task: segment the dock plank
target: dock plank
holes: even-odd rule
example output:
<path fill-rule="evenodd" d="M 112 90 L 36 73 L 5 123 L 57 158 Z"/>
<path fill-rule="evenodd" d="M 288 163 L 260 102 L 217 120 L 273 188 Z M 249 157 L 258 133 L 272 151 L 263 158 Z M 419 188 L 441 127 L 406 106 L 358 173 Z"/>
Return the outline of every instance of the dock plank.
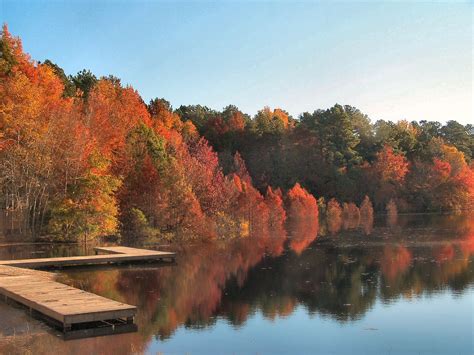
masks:
<path fill-rule="evenodd" d="M 107 254 L 113 254 L 146 255 L 151 255 L 155 254 L 168 255 L 172 254 L 173 256 L 175 253 L 166 252 L 142 249 L 120 246 L 111 246 L 113 247 L 108 246 L 110 247 L 96 247 L 93 249 L 97 252 L 101 252 Z"/>
<path fill-rule="evenodd" d="M 118 318 L 126 318 L 135 316 L 137 309 L 136 307 L 115 301 L 62 284 L 49 280 L 41 280 L 39 281 L 32 276 L 16 276 L 0 278 L 0 294 L 5 296 L 32 309 L 40 312 L 64 324 L 71 324 Z M 56 294 L 57 290 L 61 290 L 62 294 Z"/>
<path fill-rule="evenodd" d="M 0 265 L 3 265 L 22 268 L 29 268 L 33 269 L 38 268 L 54 267 L 77 266 L 108 264 L 113 264 L 126 262 L 143 261 L 149 261 L 175 258 L 175 253 L 169 252 L 143 250 L 133 248 L 117 247 L 111 247 L 107 248 L 94 248 L 99 252 L 106 252 L 107 254 L 83 256 L 49 258 L 27 259 L 0 261 Z"/>

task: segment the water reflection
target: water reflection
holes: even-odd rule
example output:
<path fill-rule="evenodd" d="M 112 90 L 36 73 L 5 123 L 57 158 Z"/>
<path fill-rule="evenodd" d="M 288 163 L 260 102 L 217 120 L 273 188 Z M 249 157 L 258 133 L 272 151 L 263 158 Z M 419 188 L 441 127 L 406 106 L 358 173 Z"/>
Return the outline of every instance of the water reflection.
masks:
<path fill-rule="evenodd" d="M 90 353 L 96 352 L 113 354 L 137 352 L 146 352 L 150 345 L 178 337 L 177 329 L 201 331 L 220 327 L 219 320 L 224 319 L 238 329 L 248 327 L 251 319 L 260 314 L 271 323 L 293 317 L 302 306 L 308 315 L 315 315 L 342 324 L 350 325 L 372 312 L 378 301 L 388 305 L 400 300 L 408 302 L 412 299 L 448 291 L 452 294 L 461 294 L 474 284 L 473 262 L 474 242 L 474 223 L 472 218 L 464 216 L 435 216 L 429 217 L 399 216 L 396 228 L 384 218 L 377 222 L 371 235 L 366 236 L 367 227 L 347 223 L 340 234 L 316 238 L 318 224 L 297 225 L 289 240 L 277 232 L 274 238 L 269 235 L 259 239 L 245 238 L 226 243 L 197 244 L 180 250 L 176 267 L 163 267 L 137 266 L 120 268 L 70 270 L 62 274 L 61 281 L 106 297 L 138 306 L 139 333 L 66 342 L 53 335 L 43 336 L 47 331 L 39 322 L 31 321 L 27 332 L 16 320 L 16 336 L 12 336 L 12 326 L 2 317 L 0 331 L 5 335 L 0 342 L 0 353 L 14 352 L 19 349 L 29 349 L 36 353 L 47 353 L 53 346 L 65 352 Z M 10 310 L 10 321 L 19 319 L 21 311 Z M 302 326 L 313 327 L 315 319 Z M 0 310 L 3 316 L 5 305 Z"/>
<path fill-rule="evenodd" d="M 17 243 L 5 242 L 0 239 L 0 260 L 21 259 L 52 257 L 65 257 L 83 255 L 89 255 L 92 251 L 92 246 L 87 246 L 71 244 L 61 244 L 39 243 L 35 244 L 31 243 Z"/>

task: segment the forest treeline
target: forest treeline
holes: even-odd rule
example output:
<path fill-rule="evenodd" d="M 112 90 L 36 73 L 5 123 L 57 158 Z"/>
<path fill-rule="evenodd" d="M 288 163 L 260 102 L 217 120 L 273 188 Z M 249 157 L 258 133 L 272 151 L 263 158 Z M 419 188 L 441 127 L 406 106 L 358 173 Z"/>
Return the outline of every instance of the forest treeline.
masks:
<path fill-rule="evenodd" d="M 220 112 L 201 106 L 182 106 L 174 110 L 165 99 L 153 99 L 147 105 L 133 87 L 121 85 L 120 79 L 113 76 L 98 78 L 86 69 L 70 77 L 57 65 L 48 60 L 42 63 L 36 62 L 23 51 L 20 39 L 12 36 L 4 24 L 0 41 L 0 199 L 3 213 L 9 217 L 10 231 L 35 237 L 47 235 L 59 240 L 89 239 L 99 236 L 121 234 L 138 240 L 154 238 L 182 239 L 202 237 L 209 238 L 284 234 L 287 225 L 297 230 L 297 223 L 333 214 L 372 215 L 372 201 L 376 210 L 429 211 L 460 210 L 471 207 L 474 191 L 472 160 L 474 149 L 473 127 L 450 121 L 445 125 L 434 122 L 370 122 L 369 118 L 353 107 L 337 105 L 329 109 L 306 113 L 295 119 L 282 110 L 265 108 L 252 117 L 229 105 Z"/>
<path fill-rule="evenodd" d="M 446 211 L 457 211 L 471 208 L 474 195 L 474 184 L 472 160 L 474 155 L 474 125 L 463 125 L 451 119 L 444 125 L 434 121 L 409 122 L 405 120 L 395 122 L 379 120 L 372 124 L 369 117 L 354 107 L 337 104 L 329 109 L 306 112 L 295 119 L 283 110 L 265 107 L 253 117 L 244 114 L 236 106 L 228 106 L 219 112 L 199 105 L 181 106 L 176 111 L 184 122 L 191 121 L 219 154 L 224 171 L 231 171 L 233 153 L 239 152 L 245 161 L 256 188 L 263 192 L 268 185 L 286 190 L 299 183 L 312 194 L 327 200 L 334 198 L 341 202 L 360 202 L 368 195 L 377 211 L 384 211 L 387 207 L 394 206 L 405 212 Z"/>

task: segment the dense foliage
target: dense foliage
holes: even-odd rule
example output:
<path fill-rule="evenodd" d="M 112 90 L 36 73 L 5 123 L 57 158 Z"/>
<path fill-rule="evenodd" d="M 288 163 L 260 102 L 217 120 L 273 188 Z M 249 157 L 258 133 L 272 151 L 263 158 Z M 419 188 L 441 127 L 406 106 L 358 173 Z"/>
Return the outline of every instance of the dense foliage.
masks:
<path fill-rule="evenodd" d="M 297 183 L 314 195 L 329 200 L 334 198 L 341 202 L 362 202 L 365 196 L 369 197 L 377 211 L 384 211 L 391 200 L 402 212 L 447 211 L 458 211 L 472 208 L 474 197 L 474 175 L 473 168 L 474 146 L 474 126 L 470 124 L 464 126 L 452 120 L 443 125 L 431 121 L 409 122 L 405 121 L 393 122 L 380 120 L 372 123 L 369 118 L 354 107 L 337 105 L 326 110 L 317 110 L 312 113 L 305 112 L 297 119 L 293 119 L 283 110 L 266 108 L 250 118 L 231 105 L 220 112 L 200 106 L 183 106 L 176 110 L 183 121 L 196 123 L 199 133 L 204 136 L 218 153 L 224 171 L 228 171 L 234 153 L 239 152 L 245 161 L 257 189 L 263 192 L 269 185 L 286 191 Z"/>
<path fill-rule="evenodd" d="M 373 218 L 371 199 L 378 210 L 385 210 L 388 203 L 402 210 L 459 210 L 470 206 L 474 192 L 474 181 L 471 163 L 474 151 L 473 128 L 450 121 L 443 126 L 435 122 L 410 123 L 403 121 L 396 123 L 381 121 L 371 124 L 368 118 L 355 108 L 337 105 L 329 109 L 305 113 L 296 121 L 283 110 L 264 108 L 252 118 L 231 105 L 218 112 L 202 106 L 182 106 L 174 110 L 165 99 L 154 99 L 147 105 L 132 87 L 122 85 L 119 79 L 113 76 L 98 78 L 86 69 L 73 76 L 67 76 L 59 66 L 48 60 L 39 64 L 24 53 L 19 39 L 12 36 L 4 25 L 0 41 L 0 199 L 11 232 L 35 236 L 46 235 L 65 240 L 90 239 L 95 237 L 120 233 L 135 240 L 155 238 L 179 239 L 196 237 L 215 238 L 260 235 L 284 236 L 284 227 L 318 219 L 318 205 L 325 211 L 325 200 L 316 201 L 315 195 L 346 202 L 344 211 L 366 218 Z M 329 214 L 341 208 L 337 200 L 330 200 Z M 362 204 L 360 212 L 355 205 L 351 201 Z"/>

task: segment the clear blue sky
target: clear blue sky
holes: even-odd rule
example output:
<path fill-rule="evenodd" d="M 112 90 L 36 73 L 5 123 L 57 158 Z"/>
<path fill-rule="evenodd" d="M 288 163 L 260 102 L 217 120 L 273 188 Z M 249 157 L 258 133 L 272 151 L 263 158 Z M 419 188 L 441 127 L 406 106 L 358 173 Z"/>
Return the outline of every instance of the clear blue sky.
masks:
<path fill-rule="evenodd" d="M 217 109 L 232 103 L 251 115 L 266 105 L 285 109 L 295 116 L 305 111 L 329 107 L 336 103 L 350 104 L 359 108 L 373 119 L 445 120 L 454 119 L 466 123 L 473 122 L 473 2 L 443 3 L 385 2 L 311 2 L 297 3 L 285 1 L 233 2 L 83 1 L 21 1 L 0 0 L 0 21 L 7 23 L 12 33 L 21 37 L 26 51 L 36 60 L 49 59 L 61 66 L 69 75 L 87 67 L 98 76 L 114 74 L 138 90 L 146 102 L 152 97 L 165 97 L 175 107 L 184 104 L 202 104 Z"/>

